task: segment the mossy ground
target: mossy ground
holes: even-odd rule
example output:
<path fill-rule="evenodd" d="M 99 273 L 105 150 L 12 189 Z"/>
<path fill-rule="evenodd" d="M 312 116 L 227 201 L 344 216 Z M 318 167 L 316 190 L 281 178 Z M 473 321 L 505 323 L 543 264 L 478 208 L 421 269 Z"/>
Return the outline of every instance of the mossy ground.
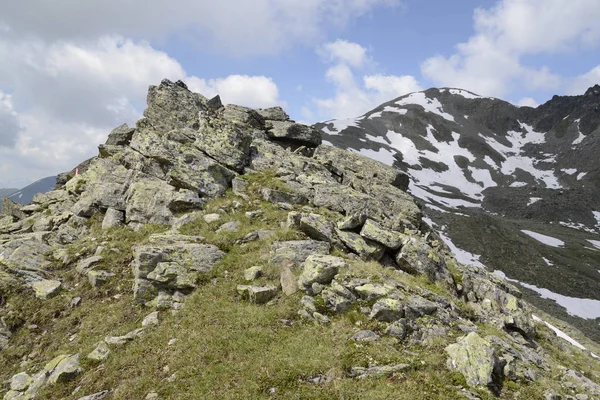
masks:
<path fill-rule="evenodd" d="M 385 336 L 375 343 L 357 343 L 349 340 L 359 329 L 371 329 L 381 334 L 384 326 L 369 320 L 357 308 L 343 315 L 330 315 L 331 325 L 318 325 L 300 319 L 297 313 L 302 292 L 288 297 L 282 295 L 266 305 L 256 305 L 240 300 L 235 287 L 244 282 L 243 271 L 250 266 L 265 265 L 266 273 L 257 283 L 278 283 L 278 269 L 267 266 L 269 246 L 275 240 L 304 239 L 303 233 L 279 227 L 288 212 L 263 202 L 254 194 L 250 202 L 236 209 L 230 206 L 235 197 L 229 192 L 224 198 L 211 200 L 206 206 L 206 212 L 225 211 L 220 222 L 208 225 L 201 218 L 181 228 L 182 233 L 201 236 L 229 252 L 206 278 L 200 288 L 186 298 L 185 306 L 179 313 L 161 312 L 161 325 L 146 330 L 143 336 L 121 347 L 113 347 L 108 360 L 100 364 L 85 361 L 85 357 L 105 335 L 120 335 L 139 327 L 144 316 L 153 310 L 133 304 L 131 288 L 133 277 L 129 263 L 132 258 L 131 246 L 146 240 L 151 233 L 164 231 L 164 227 L 151 226 L 137 233 L 122 227 L 101 233 L 97 221 L 91 224 L 93 241 L 88 239 L 69 247 L 70 255 L 91 256 L 98 244 L 118 250 L 108 253 L 100 267 L 118 275 L 101 289 L 91 289 L 85 278 L 74 273 L 74 265 L 55 265 L 55 271 L 63 279 L 66 289 L 58 296 L 46 301 L 34 299 L 31 293 L 15 293 L 9 299 L 11 307 L 23 322 L 17 321 L 10 348 L 0 353 L 0 379 L 5 380 L 24 370 L 35 372 L 56 355 L 80 353 L 85 373 L 72 381 L 43 389 L 39 394 L 42 399 L 74 399 L 106 389 L 114 389 L 111 399 L 142 399 L 153 389 L 164 399 L 459 399 L 457 385 L 465 385 L 461 375 L 446 369 L 444 347 L 456 340 L 457 332 L 438 338 L 425 346 L 411 346 Z M 400 273 L 372 262 L 366 263 L 353 261 L 352 274 L 382 281 L 390 277 L 448 296 L 447 288 L 431 284 L 428 280 Z M 541 328 L 539 341 L 553 350 L 550 356 L 566 366 L 585 366 L 587 373 L 598 380 L 600 367 L 581 352 L 562 353 L 552 333 Z M 537 399 L 549 387 L 559 388 L 557 382 L 543 378 L 533 384 L 505 384 L 499 399 Z M 409 368 L 390 377 L 358 379 L 350 378 L 347 373 L 352 366 L 385 365 L 407 363 Z M 270 238 L 241 245 L 234 241 L 256 229 L 273 229 L 276 233 Z M 234 233 L 214 234 L 215 227 L 230 220 L 241 221 L 240 231 Z M 268 186 L 275 178 L 258 176 L 252 181 L 248 192 L 253 193 L 258 186 Z M 264 214 L 256 219 L 246 218 L 243 212 L 261 208 Z M 80 307 L 69 308 L 71 297 L 82 297 Z M 326 383 L 309 383 L 309 379 L 319 375 L 327 377 Z M 483 387 L 478 393 L 484 400 L 495 397 Z M 31 355 L 28 365 L 19 365 L 23 357 Z M 26 326 L 31 324 L 39 325 L 32 333 Z"/>

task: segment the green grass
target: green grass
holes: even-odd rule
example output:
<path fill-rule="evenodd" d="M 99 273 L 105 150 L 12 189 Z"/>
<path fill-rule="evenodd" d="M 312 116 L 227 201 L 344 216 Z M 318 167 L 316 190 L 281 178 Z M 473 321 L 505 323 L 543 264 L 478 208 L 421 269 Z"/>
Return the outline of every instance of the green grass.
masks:
<path fill-rule="evenodd" d="M 111 399 L 142 399 L 151 391 L 157 391 L 163 399 L 461 399 L 457 387 L 466 385 L 463 376 L 447 369 L 444 348 L 461 334 L 452 327 L 448 335 L 428 341 L 426 345 L 414 346 L 383 335 L 386 324 L 369 320 L 356 306 L 343 315 L 330 315 L 331 325 L 319 325 L 299 318 L 301 292 L 289 297 L 282 294 L 267 305 L 256 305 L 240 300 L 235 286 L 244 283 L 243 270 L 254 265 L 264 265 L 265 273 L 255 284 L 278 284 L 279 267 L 268 265 L 269 248 L 273 241 L 306 238 L 302 233 L 280 227 L 288 212 L 261 200 L 258 191 L 262 185 L 279 185 L 273 174 L 249 176 L 250 203 L 234 209 L 233 200 L 241 201 L 229 192 L 222 198 L 210 200 L 205 207 L 206 213 L 223 211 L 221 221 L 208 225 L 201 217 L 180 229 L 183 234 L 197 235 L 227 251 L 226 255 L 202 281 L 202 285 L 185 299 L 185 307 L 176 314 L 160 312 L 160 326 L 147 329 L 143 336 L 122 347 L 114 347 L 107 361 L 97 364 L 82 360 L 106 335 L 121 335 L 141 326 L 141 319 L 152 310 L 135 304 L 132 298 L 131 246 L 145 242 L 152 233 L 164 232 L 165 227 L 149 226 L 138 232 L 121 227 L 101 232 L 99 216 L 90 221 L 91 234 L 87 239 L 66 247 L 70 258 L 93 255 L 100 242 L 105 248 L 101 267 L 118 275 L 98 290 L 91 288 L 85 279 L 74 272 L 74 265 L 53 264 L 54 272 L 64 280 L 65 289 L 56 297 L 45 301 L 37 300 L 29 293 L 14 293 L 9 301 L 15 334 L 7 351 L 0 352 L 0 378 L 4 381 L 20 371 L 35 372 L 56 355 L 80 353 L 85 373 L 73 381 L 44 388 L 40 393 L 40 399 L 74 399 L 106 389 L 114 389 Z M 341 275 L 368 278 L 373 281 L 384 282 L 392 279 L 407 286 L 423 288 L 448 298 L 452 297 L 445 286 L 432 284 L 426 277 L 413 276 L 382 266 L 375 262 L 349 261 L 350 267 Z M 561 345 L 549 330 L 541 327 L 537 339 L 556 362 L 584 372 L 597 381 L 600 367 L 580 351 L 562 352 Z M 540 398 L 544 390 L 557 385 L 555 369 L 532 384 L 506 382 L 498 399 Z M 385 378 L 352 379 L 347 375 L 352 366 L 386 365 L 406 363 L 410 368 Z M 271 229 L 276 233 L 270 238 L 240 245 L 235 240 L 256 229 Z M 383 336 L 376 343 L 359 343 L 348 340 L 360 329 L 371 329 Z M 214 232 L 219 225 L 232 220 L 241 221 L 239 232 L 218 234 Z M 505 336 L 504 332 L 488 325 L 478 324 L 480 334 Z M 244 211 L 263 209 L 263 215 L 255 219 L 245 218 Z M 67 306 L 75 295 L 83 298 L 81 307 L 72 309 Z M 326 383 L 314 384 L 306 381 L 318 375 L 329 377 Z M 473 390 L 486 400 L 495 398 L 487 389 Z M 29 354 L 32 358 L 28 366 L 20 366 L 21 359 Z M 40 326 L 34 335 L 26 327 L 33 323 Z M 324 311 L 321 297 L 316 297 L 319 309 Z M 424 317 L 419 323 L 426 326 L 430 317 Z M 455 301 L 460 308 L 468 309 L 459 301 Z"/>

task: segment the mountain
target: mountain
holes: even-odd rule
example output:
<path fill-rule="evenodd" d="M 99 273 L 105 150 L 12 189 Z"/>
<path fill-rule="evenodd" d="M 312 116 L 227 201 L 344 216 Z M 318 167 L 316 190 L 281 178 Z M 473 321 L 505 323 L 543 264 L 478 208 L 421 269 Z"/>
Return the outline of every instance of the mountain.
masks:
<path fill-rule="evenodd" d="M 444 88 L 412 93 L 387 102 L 358 118 L 328 121 L 314 126 L 322 132 L 324 143 L 362 154 L 403 170 L 411 177 L 408 192 L 420 199 L 426 219 L 432 226 L 439 228 L 446 243 L 454 249 L 462 262 L 485 266 L 506 275 L 522 288 L 527 299 L 548 312 L 579 327 L 600 342 L 600 235 L 600 163 L 597 155 L 600 150 L 600 86 L 596 85 L 580 96 L 557 96 L 536 108 L 515 106 L 499 99 L 483 97 L 462 89 Z"/>
<path fill-rule="evenodd" d="M 4 399 L 305 399 L 517 399 L 598 398 L 600 394 L 600 346 L 580 331 L 526 301 L 516 285 L 484 268 L 459 262 L 464 254 L 443 242 L 445 232 L 437 232 L 409 192 L 409 176 L 401 170 L 353 152 L 323 144 L 319 130 L 295 122 L 279 107 L 257 110 L 223 103 L 190 91 L 184 83 L 165 80 L 149 88 L 144 116 L 133 128 L 123 124 L 109 133 L 97 156 L 83 162 L 76 175 L 62 173 L 54 190 L 36 196 L 28 206 L 9 202 L 0 221 L 0 377 Z"/>
<path fill-rule="evenodd" d="M 34 182 L 31 184 L 11 194 L 7 197 L 13 201 L 20 204 L 29 204 L 33 199 L 36 194 L 41 193 L 45 193 L 53 190 L 56 183 L 56 176 L 50 176 Z"/>
<path fill-rule="evenodd" d="M 8 196 L 18 191 L 20 189 L 16 189 L 6 188 L 4 189 L 0 189 L 0 199 Z"/>

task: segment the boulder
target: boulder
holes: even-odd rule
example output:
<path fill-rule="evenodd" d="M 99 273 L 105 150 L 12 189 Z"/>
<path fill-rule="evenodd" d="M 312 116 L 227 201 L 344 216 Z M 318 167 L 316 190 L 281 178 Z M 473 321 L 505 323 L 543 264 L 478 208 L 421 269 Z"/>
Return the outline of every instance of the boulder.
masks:
<path fill-rule="evenodd" d="M 362 228 L 360 234 L 363 238 L 371 240 L 379 243 L 392 250 L 398 250 L 409 237 L 399 232 L 384 228 L 378 223 L 370 219 L 367 219 Z"/>
<path fill-rule="evenodd" d="M 254 266 L 249 268 L 244 271 L 244 279 L 247 281 L 252 281 L 257 279 L 262 276 L 263 272 L 263 267 L 261 266 Z"/>
<path fill-rule="evenodd" d="M 300 240 L 296 241 L 274 242 L 270 248 L 270 256 L 269 263 L 279 265 L 294 267 L 300 266 L 310 255 L 325 255 L 329 254 L 330 248 L 330 244 L 326 242 L 310 240 Z"/>
<path fill-rule="evenodd" d="M 381 338 L 378 334 L 370 330 L 362 330 L 353 335 L 351 339 L 352 341 L 361 342 L 371 342 L 376 341 Z"/>
<path fill-rule="evenodd" d="M 219 214 L 215 213 L 210 213 L 212 214 L 207 214 L 203 216 L 203 220 L 207 223 L 210 224 L 214 222 L 220 221 L 222 218 L 223 217 Z"/>
<path fill-rule="evenodd" d="M 332 312 L 337 314 L 343 313 L 347 311 L 352 307 L 353 303 L 347 298 L 329 289 L 325 289 L 321 294 L 325 304 L 325 307 Z"/>
<path fill-rule="evenodd" d="M 96 361 L 101 362 L 107 359 L 110 353 L 110 350 L 106 342 L 103 341 L 98 343 L 93 351 L 87 355 L 87 358 L 93 361 Z"/>
<path fill-rule="evenodd" d="M 458 340 L 457 343 L 447 346 L 445 350 L 448 355 L 447 366 L 449 369 L 458 371 L 465 377 L 467 384 L 474 387 L 479 385 L 486 386 L 492 384 L 494 379 L 493 375 L 498 361 L 494 350 L 489 341 L 482 338 L 476 333 L 472 332 Z"/>
<path fill-rule="evenodd" d="M 288 296 L 292 295 L 298 291 L 298 279 L 293 273 L 290 267 L 282 266 L 280 273 L 280 283 L 283 293 Z"/>
<path fill-rule="evenodd" d="M 208 272 L 226 254 L 215 246 L 197 243 L 175 242 L 171 244 L 152 244 L 144 246 L 137 246 L 133 248 L 134 254 L 134 259 L 132 263 L 134 274 L 134 300 L 144 303 L 152 300 L 158 295 L 159 289 L 173 292 L 180 289 L 191 289 L 196 287 L 196 281 L 200 273 Z"/>
<path fill-rule="evenodd" d="M 291 118 L 280 106 L 273 107 L 264 109 L 256 109 L 257 113 L 265 120 L 272 121 L 287 121 Z"/>
<path fill-rule="evenodd" d="M 97 288 L 105 284 L 110 278 L 115 276 L 115 274 L 104 270 L 92 270 L 87 272 L 88 281 L 92 287 Z"/>
<path fill-rule="evenodd" d="M 216 231 L 217 233 L 224 232 L 234 232 L 238 230 L 241 225 L 242 224 L 238 221 L 231 221 L 221 225 Z"/>
<path fill-rule="evenodd" d="M 359 214 L 354 214 L 347 216 L 341 220 L 337 224 L 337 229 L 341 230 L 349 231 L 361 228 L 367 219 L 367 215 L 364 213 L 357 213 Z"/>
<path fill-rule="evenodd" d="M 402 248 L 396 255 L 395 260 L 399 267 L 406 272 L 413 274 L 422 274 L 427 276 L 432 282 L 448 280 L 451 276 L 445 263 L 438 253 L 425 242 L 421 239 L 416 237 L 410 237 L 404 244 Z"/>
<path fill-rule="evenodd" d="M 44 300 L 52 297 L 58 294 L 62 287 L 62 282 L 55 280 L 42 280 L 31 283 L 31 285 L 34 291 L 36 297 Z"/>
<path fill-rule="evenodd" d="M 243 127 L 247 129 L 264 130 L 265 126 L 263 117 L 256 111 L 250 108 L 231 104 L 227 104 L 220 112 L 220 117 L 225 120 L 233 124 Z"/>
<path fill-rule="evenodd" d="M 112 130 L 109 134 L 106 143 L 105 141 L 105 145 L 124 146 L 129 144 L 135 131 L 135 128 L 131 128 L 126 124 L 124 124 Z"/>
<path fill-rule="evenodd" d="M 334 222 L 332 222 L 322 215 L 309 213 L 311 214 L 301 214 L 299 220 L 298 228 L 308 236 L 313 239 L 321 241 L 325 241 L 334 243 L 339 241 L 336 235 Z"/>
<path fill-rule="evenodd" d="M 377 302 L 373 305 L 369 318 L 384 322 L 393 322 L 398 320 L 404 317 L 404 307 L 403 303 L 396 299 L 388 298 L 377 300 Z"/>
<path fill-rule="evenodd" d="M 146 128 L 150 127 L 156 130 L 166 132 L 178 128 L 184 128 L 199 129 L 199 117 L 200 111 L 205 109 L 204 105 L 208 100 L 201 95 L 191 92 L 183 82 L 179 81 L 174 83 L 166 79 L 164 79 L 159 86 L 150 86 L 147 97 L 147 108 L 144 112 L 144 118 L 137 123 L 138 128 Z"/>
<path fill-rule="evenodd" d="M 367 283 L 354 287 L 354 291 L 365 301 L 371 301 L 388 295 L 395 291 L 395 287 L 388 284 L 380 283 Z"/>
<path fill-rule="evenodd" d="M 334 276 L 338 273 L 341 268 L 347 267 L 346 263 L 342 258 L 328 255 L 316 255 L 314 254 L 309 256 L 303 264 L 303 269 L 298 281 L 300 287 L 304 290 L 310 290 L 312 283 L 329 284 L 333 280 Z"/>
<path fill-rule="evenodd" d="M 282 203 L 297 204 L 301 205 L 307 203 L 307 198 L 301 194 L 286 192 L 274 189 L 269 188 L 265 188 L 261 190 L 261 194 L 264 200 L 274 203 Z"/>
<path fill-rule="evenodd" d="M 115 227 L 122 226 L 125 220 L 124 212 L 113 208 L 108 208 L 103 219 L 102 225 L 102 229 L 105 230 Z"/>
<path fill-rule="evenodd" d="M 44 368 L 48 373 L 48 383 L 54 384 L 67 381 L 72 379 L 82 372 L 79 362 L 79 354 L 69 356 L 63 355 L 57 357 L 48 363 Z"/>
<path fill-rule="evenodd" d="M 272 299 L 276 296 L 278 292 L 278 288 L 272 285 L 266 286 L 258 286 L 242 285 L 238 285 L 237 290 L 242 298 L 256 304 L 262 304 L 266 303 Z"/>
<path fill-rule="evenodd" d="M 16 391 L 20 391 L 21 392 L 26 390 L 30 385 L 32 380 L 31 381 L 31 376 L 25 372 L 22 372 L 16 375 L 15 375 L 11 378 L 10 385 L 10 390 Z"/>
<path fill-rule="evenodd" d="M 349 180 L 356 180 L 357 178 L 366 182 L 376 180 L 396 187 L 404 191 L 408 189 L 409 180 L 408 175 L 400 170 L 364 156 L 339 148 L 331 146 L 322 145 L 317 147 L 313 157 L 320 162 L 324 164 L 335 168 L 339 171 L 343 171 L 344 175 L 344 183 Z"/>
<path fill-rule="evenodd" d="M 159 313 L 158 311 L 154 311 L 146 316 L 143 320 L 142 323 L 142 327 L 145 328 L 151 326 L 158 326 L 159 324 Z"/>
<path fill-rule="evenodd" d="M 377 261 L 381 259 L 385 252 L 385 247 L 378 243 L 364 238 L 360 235 L 354 232 L 344 231 L 338 229 L 336 233 L 341 242 L 352 251 L 360 256 L 363 260 L 373 260 Z"/>
<path fill-rule="evenodd" d="M 287 142 L 295 143 L 311 147 L 315 147 L 321 144 L 321 134 L 315 129 L 306 125 L 299 124 L 289 121 L 276 121 L 270 121 L 271 125 L 270 129 L 267 131 L 267 135 L 272 139 Z"/>

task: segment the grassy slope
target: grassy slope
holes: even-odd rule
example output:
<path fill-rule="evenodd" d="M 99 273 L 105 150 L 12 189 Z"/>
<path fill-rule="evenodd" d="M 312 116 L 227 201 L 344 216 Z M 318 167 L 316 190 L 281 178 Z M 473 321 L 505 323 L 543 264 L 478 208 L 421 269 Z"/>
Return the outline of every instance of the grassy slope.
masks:
<path fill-rule="evenodd" d="M 302 238 L 302 233 L 279 228 L 279 223 L 285 219 L 287 212 L 262 202 L 233 210 L 220 222 L 210 226 L 200 219 L 182 229 L 183 233 L 204 235 L 208 241 L 230 252 L 203 281 L 203 285 L 186 299 L 185 307 L 177 315 L 161 311 L 161 324 L 126 346 L 114 347 L 108 360 L 101 364 L 83 363 L 86 372 L 74 381 L 43 389 L 41 399 L 73 399 L 105 389 L 114 389 L 113 399 L 143 399 L 148 392 L 155 390 L 165 399 L 430 399 L 457 399 L 455 385 L 464 382 L 461 375 L 446 370 L 443 348 L 456 339 L 457 331 L 424 347 L 407 345 L 385 337 L 374 343 L 357 343 L 347 340 L 360 329 L 381 330 L 382 326 L 367 320 L 358 310 L 332 317 L 332 324 L 323 326 L 300 320 L 296 314 L 302 294 L 279 298 L 269 304 L 260 306 L 241 301 L 236 293 L 236 285 L 243 282 L 243 269 L 255 265 L 265 265 L 270 243 L 275 240 Z M 123 334 L 140 326 L 143 316 L 152 311 L 133 304 L 131 297 L 131 245 L 145 240 L 150 233 L 165 229 L 153 226 L 138 234 L 121 228 L 101 234 L 95 221 L 92 234 L 97 240 L 77 243 L 70 248 L 70 253 L 91 254 L 99 242 L 107 242 L 104 247 L 120 249 L 106 259 L 102 267 L 117 273 L 117 278 L 101 289 L 93 289 L 68 266 L 56 270 L 65 279 L 66 291 L 56 298 L 43 302 L 33 299 L 30 293 L 16 293 L 9 300 L 24 322 L 14 337 L 10 352 L 0 352 L 0 379 L 5 380 L 26 368 L 18 365 L 22 356 L 31 354 L 31 372 L 35 372 L 47 361 L 60 353 L 89 353 L 104 336 Z M 552 355 L 563 364 L 583 369 L 598 381 L 600 366 L 574 348 L 564 353 L 549 330 L 541 328 L 539 340 L 554 350 Z M 411 367 L 389 378 L 369 379 L 353 379 L 346 376 L 349 367 L 368 363 L 387 364 L 407 363 Z M 506 384 L 500 398 L 536 399 L 547 387 L 557 387 L 557 382 L 544 378 L 532 385 Z M 427 285 L 424 280 L 382 268 L 377 263 L 359 263 L 353 264 L 353 273 L 382 281 L 390 274 L 411 284 Z M 235 239 L 258 228 L 276 229 L 275 237 L 241 246 L 234 244 Z M 240 233 L 214 234 L 215 225 L 233 219 L 242 221 Z M 231 203 L 233 195 L 210 201 L 206 212 L 215 211 Z M 277 282 L 277 268 L 267 267 L 267 272 L 259 283 Z M 262 219 L 250 220 L 243 215 L 245 210 L 265 209 Z M 271 182 L 266 176 L 254 176 L 254 190 Z M 67 306 L 74 295 L 84 298 L 80 307 L 71 309 Z M 329 378 L 327 383 L 308 383 L 307 379 L 321 374 Z M 480 326 L 483 332 L 504 335 L 492 327 Z M 26 326 L 32 323 L 40 325 L 33 335 Z M 493 396 L 483 388 L 480 393 L 485 400 Z M 428 289 L 442 293 L 443 289 L 429 285 Z"/>

